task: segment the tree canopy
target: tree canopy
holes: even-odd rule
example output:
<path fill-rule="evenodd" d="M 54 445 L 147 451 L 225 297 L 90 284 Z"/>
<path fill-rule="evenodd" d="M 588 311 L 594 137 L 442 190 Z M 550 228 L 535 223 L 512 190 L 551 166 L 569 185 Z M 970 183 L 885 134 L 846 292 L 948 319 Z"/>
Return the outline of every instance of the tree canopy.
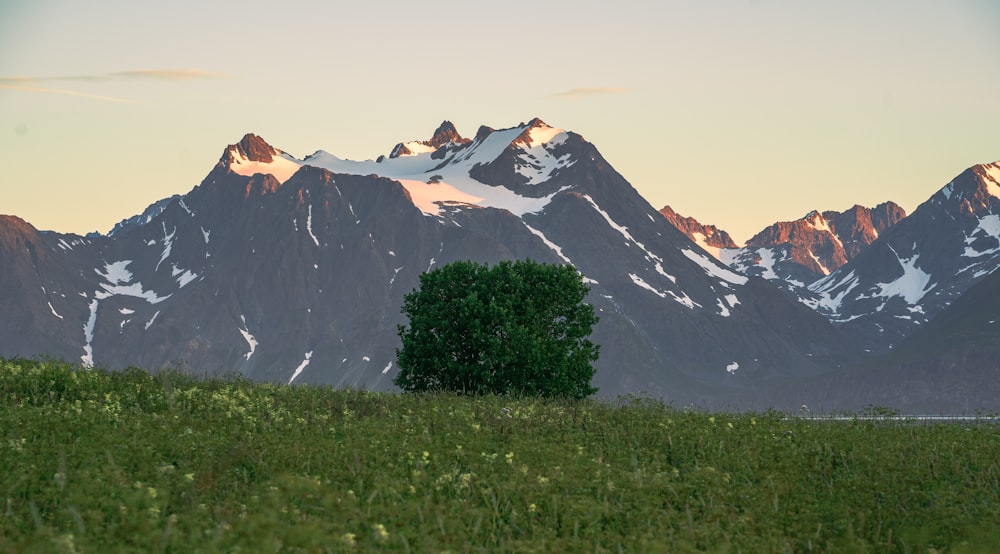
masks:
<path fill-rule="evenodd" d="M 397 327 L 403 348 L 397 350 L 397 364 L 402 369 L 394 381 L 396 385 L 409 392 L 445 390 L 469 394 L 509 394 L 582 398 L 598 391 L 589 384 L 595 370 L 590 364 L 598 358 L 600 348 L 588 339 L 597 318 L 591 305 L 583 303 L 589 289 L 576 269 L 569 265 L 552 265 L 524 260 L 515 262 L 503 261 L 491 267 L 470 261 L 455 262 L 421 274 L 419 287 L 405 296 L 402 310 L 409 318 L 409 326 Z"/>

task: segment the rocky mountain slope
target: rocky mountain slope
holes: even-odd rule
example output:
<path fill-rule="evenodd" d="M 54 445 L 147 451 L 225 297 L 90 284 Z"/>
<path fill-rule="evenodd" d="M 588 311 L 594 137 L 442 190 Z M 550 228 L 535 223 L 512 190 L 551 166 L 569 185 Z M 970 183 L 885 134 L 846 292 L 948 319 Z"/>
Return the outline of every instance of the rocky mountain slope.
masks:
<path fill-rule="evenodd" d="M 702 224 L 692 217 L 685 217 L 675 212 L 668 204 L 659 211 L 671 224 L 708 252 L 713 254 L 716 258 L 720 258 L 719 251 L 723 249 L 737 249 L 737 245 L 726 231 L 720 229 L 714 225 L 706 225 Z"/>
<path fill-rule="evenodd" d="M 796 410 L 803 403 L 815 412 L 856 411 L 872 406 L 890 407 L 908 414 L 929 414 L 973 415 L 979 412 L 1000 411 L 1000 284 L 1000 271 L 995 271 L 976 284 L 925 326 L 917 330 L 886 355 L 860 363 L 856 367 L 793 383 L 786 383 L 730 403 L 735 404 L 773 406 L 780 409 Z"/>

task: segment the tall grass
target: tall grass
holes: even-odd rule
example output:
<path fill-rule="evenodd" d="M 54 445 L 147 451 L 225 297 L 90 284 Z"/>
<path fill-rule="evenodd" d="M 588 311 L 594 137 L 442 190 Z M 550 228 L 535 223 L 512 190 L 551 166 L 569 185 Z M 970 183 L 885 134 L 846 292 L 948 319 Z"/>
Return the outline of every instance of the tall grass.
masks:
<path fill-rule="evenodd" d="M 85 371 L 60 362 L 0 359 L 0 552 L 336 552 L 359 551 L 446 552 L 1000 552 L 1000 431 L 995 425 L 953 424 L 916 425 L 867 420 L 816 423 L 769 413 L 732 415 L 680 411 L 653 401 L 632 398 L 613 403 L 436 395 L 399 395 L 317 387 L 256 384 L 240 379 L 202 380 L 176 373 Z"/>

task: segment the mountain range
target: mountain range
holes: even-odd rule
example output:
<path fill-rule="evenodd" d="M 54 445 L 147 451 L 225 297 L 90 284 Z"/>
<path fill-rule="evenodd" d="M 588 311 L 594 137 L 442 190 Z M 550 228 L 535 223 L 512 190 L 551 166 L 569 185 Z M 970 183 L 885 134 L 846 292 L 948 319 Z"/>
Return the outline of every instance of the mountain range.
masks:
<path fill-rule="evenodd" d="M 592 289 L 588 298 L 601 318 L 591 338 L 602 347 L 594 381 L 602 397 L 639 392 L 682 404 L 755 403 L 778 390 L 853 371 L 928 324 L 997 267 L 999 225 L 994 218 L 998 165 L 977 166 L 962 174 L 908 217 L 893 203 L 842 212 L 813 212 L 798 222 L 776 223 L 739 248 L 724 231 L 649 205 L 583 136 L 534 120 L 501 130 L 482 126 L 471 139 L 463 136 L 446 120 L 427 139 L 400 143 L 372 161 L 350 161 L 320 150 L 299 160 L 251 133 L 224 149 L 218 162 L 194 189 L 156 202 L 141 214 L 124 219 L 107 234 L 86 236 L 40 231 L 14 216 L 0 216 L 0 304 L 8 315 L 0 326 L 0 356 L 52 356 L 115 369 L 133 365 L 152 369 L 173 366 L 212 376 L 236 371 L 256 380 L 391 390 L 403 295 L 418 286 L 420 273 L 458 259 L 485 262 L 525 258 L 575 265 Z"/>

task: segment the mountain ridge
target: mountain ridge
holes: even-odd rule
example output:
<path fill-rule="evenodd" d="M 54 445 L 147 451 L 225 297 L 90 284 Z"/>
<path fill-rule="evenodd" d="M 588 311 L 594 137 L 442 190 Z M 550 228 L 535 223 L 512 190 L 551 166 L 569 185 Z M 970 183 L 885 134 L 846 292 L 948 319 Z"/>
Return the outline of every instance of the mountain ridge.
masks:
<path fill-rule="evenodd" d="M 128 226 L 79 250 L 82 259 L 59 261 L 69 272 L 63 281 L 49 282 L 46 274 L 23 273 L 24 282 L 64 294 L 52 302 L 69 327 L 58 350 L 93 365 L 158 367 L 175 362 L 212 373 L 236 370 L 253 379 L 391 389 L 402 295 L 416 286 L 422 271 L 464 258 L 491 264 L 503 259 L 531 258 L 547 263 L 572 263 L 591 287 L 589 299 L 602 319 L 592 338 L 603 346 L 594 383 L 607 395 L 641 391 L 683 403 L 714 396 L 718 390 L 753 388 L 791 377 L 818 374 L 858 358 L 849 339 L 820 316 L 761 281 L 739 275 L 704 253 L 669 223 L 581 135 L 550 126 L 537 118 L 504 130 L 481 127 L 473 141 L 449 140 L 433 151 L 363 162 L 344 160 L 321 151 L 299 161 L 252 134 L 225 148 L 219 162 L 191 192 L 166 199 Z M 62 257 L 58 242 L 64 235 L 37 235 L 47 249 Z M 23 312 L 44 315 L 48 307 L 35 301 Z M 53 322 L 35 317 L 37 328 L 48 329 Z M 0 355 L 14 348 L 0 336 Z M 25 302 L 2 295 L 4 305 Z"/>
<path fill-rule="evenodd" d="M 115 368 L 131 365 L 155 368 L 178 364 L 211 374 L 238 371 L 253 379 L 295 384 L 317 383 L 391 390 L 402 295 L 418 285 L 421 272 L 459 259 L 485 263 L 524 258 L 574 265 L 592 289 L 588 299 L 602 319 L 592 338 L 603 347 L 594 381 L 605 397 L 639 392 L 679 403 L 708 405 L 737 394 L 754 395 L 845 372 L 908 336 L 914 327 L 884 325 L 901 315 L 925 315 L 924 323 L 945 306 L 885 302 L 856 317 L 843 313 L 872 301 L 871 287 L 878 286 L 884 300 L 908 295 L 901 282 L 881 287 L 897 268 L 931 269 L 921 261 L 935 249 L 962 250 L 953 260 L 974 261 L 950 290 L 956 298 L 998 263 L 1000 224 L 991 210 L 1000 170 L 994 163 L 967 170 L 927 202 L 949 208 L 915 224 L 930 249 L 920 254 L 902 247 L 914 237 L 898 230 L 909 217 L 883 230 L 846 265 L 796 291 L 778 288 L 785 281 L 744 274 L 721 262 L 653 207 L 582 136 L 535 119 L 504 129 L 481 126 L 473 139 L 465 139 L 445 120 L 422 151 L 364 161 L 345 160 L 320 150 L 300 161 L 251 133 L 224 149 L 218 162 L 192 191 L 160 200 L 106 236 L 88 237 L 38 231 L 22 220 L 0 218 L 0 254 L 11 263 L 0 267 L 0 303 L 21 325 L 0 330 L 0 355 L 52 355 Z M 883 210 L 856 207 L 844 212 L 814 212 L 801 224 L 832 235 L 838 226 L 862 237 L 894 219 L 892 203 Z M 969 223 L 932 240 L 938 220 L 955 211 Z M 855 299 L 843 291 L 843 283 L 855 277 L 872 284 Z M 673 214 L 693 231 L 719 230 Z M 938 278 L 950 265 L 928 272 Z"/>

